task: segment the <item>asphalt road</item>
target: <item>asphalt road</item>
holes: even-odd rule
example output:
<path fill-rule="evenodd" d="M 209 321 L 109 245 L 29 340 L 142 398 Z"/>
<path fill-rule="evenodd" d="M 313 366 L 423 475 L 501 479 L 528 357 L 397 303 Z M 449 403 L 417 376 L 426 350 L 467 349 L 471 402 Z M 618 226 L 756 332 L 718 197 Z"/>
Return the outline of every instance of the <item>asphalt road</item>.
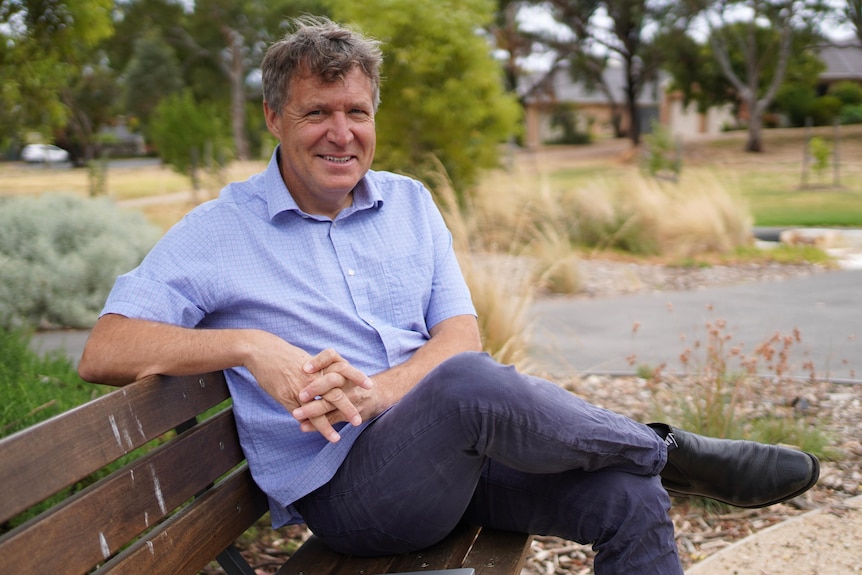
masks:
<path fill-rule="evenodd" d="M 793 341 L 789 347 L 789 374 L 807 376 L 812 370 L 804 365 L 810 362 L 818 377 L 862 380 L 862 270 L 842 270 L 802 278 L 687 291 L 653 293 L 594 299 L 546 299 L 535 303 L 535 331 L 532 357 L 537 364 L 553 373 L 584 372 L 630 373 L 639 365 L 655 367 L 663 363 L 671 370 L 683 369 L 679 356 L 700 341 L 700 350 L 694 349 L 692 366 L 703 367 L 706 361 L 703 349 L 709 341 L 706 324 L 724 321 L 723 335 L 729 336 L 725 350 L 741 344 L 743 353 L 752 354 L 757 346 L 775 334 L 792 335 L 798 330 L 800 341 Z M 765 361 L 760 361 L 758 372 L 770 374 Z"/>

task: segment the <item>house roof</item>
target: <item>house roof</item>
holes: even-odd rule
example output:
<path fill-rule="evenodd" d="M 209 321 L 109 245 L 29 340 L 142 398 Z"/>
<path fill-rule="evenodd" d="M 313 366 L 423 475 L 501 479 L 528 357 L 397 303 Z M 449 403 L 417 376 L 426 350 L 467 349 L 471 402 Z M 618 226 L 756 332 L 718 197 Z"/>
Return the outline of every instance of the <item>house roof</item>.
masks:
<path fill-rule="evenodd" d="M 841 42 L 835 42 L 821 46 L 819 50 L 819 56 L 826 66 L 826 71 L 820 75 L 820 79 L 824 81 L 853 80 L 862 80 L 862 44 L 857 40 L 849 40 Z"/>
<path fill-rule="evenodd" d="M 572 77 L 567 66 L 563 62 L 550 78 L 546 78 L 544 72 L 529 75 L 522 79 L 519 90 L 527 102 L 534 103 L 545 101 L 572 103 L 583 105 L 597 104 L 607 105 L 608 101 L 604 93 L 597 89 L 588 89 L 585 84 Z M 851 80 L 862 81 L 862 43 L 856 38 L 822 45 L 818 48 L 819 56 L 826 65 L 826 71 L 819 76 L 822 81 L 831 82 L 842 80 Z M 605 82 L 609 87 L 615 101 L 620 104 L 625 104 L 625 77 L 623 67 L 611 66 L 604 70 Z M 637 102 L 642 106 L 656 106 L 660 100 L 660 92 L 655 82 L 649 82 L 643 87 Z M 660 74 L 662 78 L 657 85 L 662 85 L 665 74 Z M 540 87 L 543 81 L 546 85 Z"/>
<path fill-rule="evenodd" d="M 521 83 L 521 94 L 525 94 L 528 102 L 550 101 L 572 103 L 583 105 L 597 104 L 602 105 L 608 105 L 608 99 L 600 89 L 590 89 L 583 83 L 572 77 L 568 67 L 563 62 L 550 78 L 546 78 L 544 73 L 539 73 L 528 76 Z M 619 105 L 624 105 L 626 101 L 625 88 L 626 83 L 624 68 L 617 66 L 608 66 L 603 73 L 605 83 L 609 88 L 614 99 Z M 642 106 L 657 106 L 660 100 L 660 93 L 655 82 L 647 82 L 641 91 L 638 98 L 638 104 Z M 539 83 L 545 81 L 547 86 L 536 89 Z"/>

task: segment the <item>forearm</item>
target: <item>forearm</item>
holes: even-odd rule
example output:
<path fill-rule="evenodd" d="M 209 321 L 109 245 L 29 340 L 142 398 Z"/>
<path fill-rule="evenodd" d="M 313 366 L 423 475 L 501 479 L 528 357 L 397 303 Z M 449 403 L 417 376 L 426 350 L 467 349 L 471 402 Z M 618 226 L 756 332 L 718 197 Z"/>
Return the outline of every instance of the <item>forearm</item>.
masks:
<path fill-rule="evenodd" d="M 475 317 L 466 315 L 453 317 L 438 324 L 431 332 L 432 338 L 406 362 L 372 377 L 381 393 L 381 411 L 397 402 L 425 376 L 440 363 L 460 353 L 468 351 L 480 351 L 482 347 Z"/>
<path fill-rule="evenodd" d="M 183 375 L 213 371 L 246 364 L 251 354 L 255 339 L 262 337 L 263 332 L 255 330 L 197 330 L 151 321 L 127 318 L 123 316 L 109 314 L 102 317 L 94 326 L 78 367 L 80 376 L 87 381 L 116 385 L 122 385 L 152 374 Z"/>

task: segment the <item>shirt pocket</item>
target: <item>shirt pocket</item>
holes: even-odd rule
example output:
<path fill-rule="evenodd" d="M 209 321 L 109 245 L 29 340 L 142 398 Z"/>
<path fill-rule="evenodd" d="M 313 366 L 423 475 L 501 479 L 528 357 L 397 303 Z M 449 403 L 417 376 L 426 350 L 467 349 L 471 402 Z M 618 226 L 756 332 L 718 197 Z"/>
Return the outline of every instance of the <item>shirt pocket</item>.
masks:
<path fill-rule="evenodd" d="M 427 333 L 425 321 L 425 312 L 430 301 L 430 297 L 433 284 L 433 267 L 431 258 L 417 254 L 394 259 L 382 263 L 383 276 L 388 297 L 391 319 L 395 327 L 405 329 Z"/>

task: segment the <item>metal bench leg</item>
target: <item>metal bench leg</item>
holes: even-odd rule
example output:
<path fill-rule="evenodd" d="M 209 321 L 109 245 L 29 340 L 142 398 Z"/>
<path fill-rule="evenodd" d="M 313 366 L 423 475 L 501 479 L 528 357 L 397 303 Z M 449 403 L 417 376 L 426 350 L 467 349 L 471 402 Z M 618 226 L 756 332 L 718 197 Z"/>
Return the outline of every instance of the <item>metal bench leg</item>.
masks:
<path fill-rule="evenodd" d="M 217 556 L 217 561 L 228 575 L 256 575 L 255 572 L 236 547 L 231 545 Z"/>

